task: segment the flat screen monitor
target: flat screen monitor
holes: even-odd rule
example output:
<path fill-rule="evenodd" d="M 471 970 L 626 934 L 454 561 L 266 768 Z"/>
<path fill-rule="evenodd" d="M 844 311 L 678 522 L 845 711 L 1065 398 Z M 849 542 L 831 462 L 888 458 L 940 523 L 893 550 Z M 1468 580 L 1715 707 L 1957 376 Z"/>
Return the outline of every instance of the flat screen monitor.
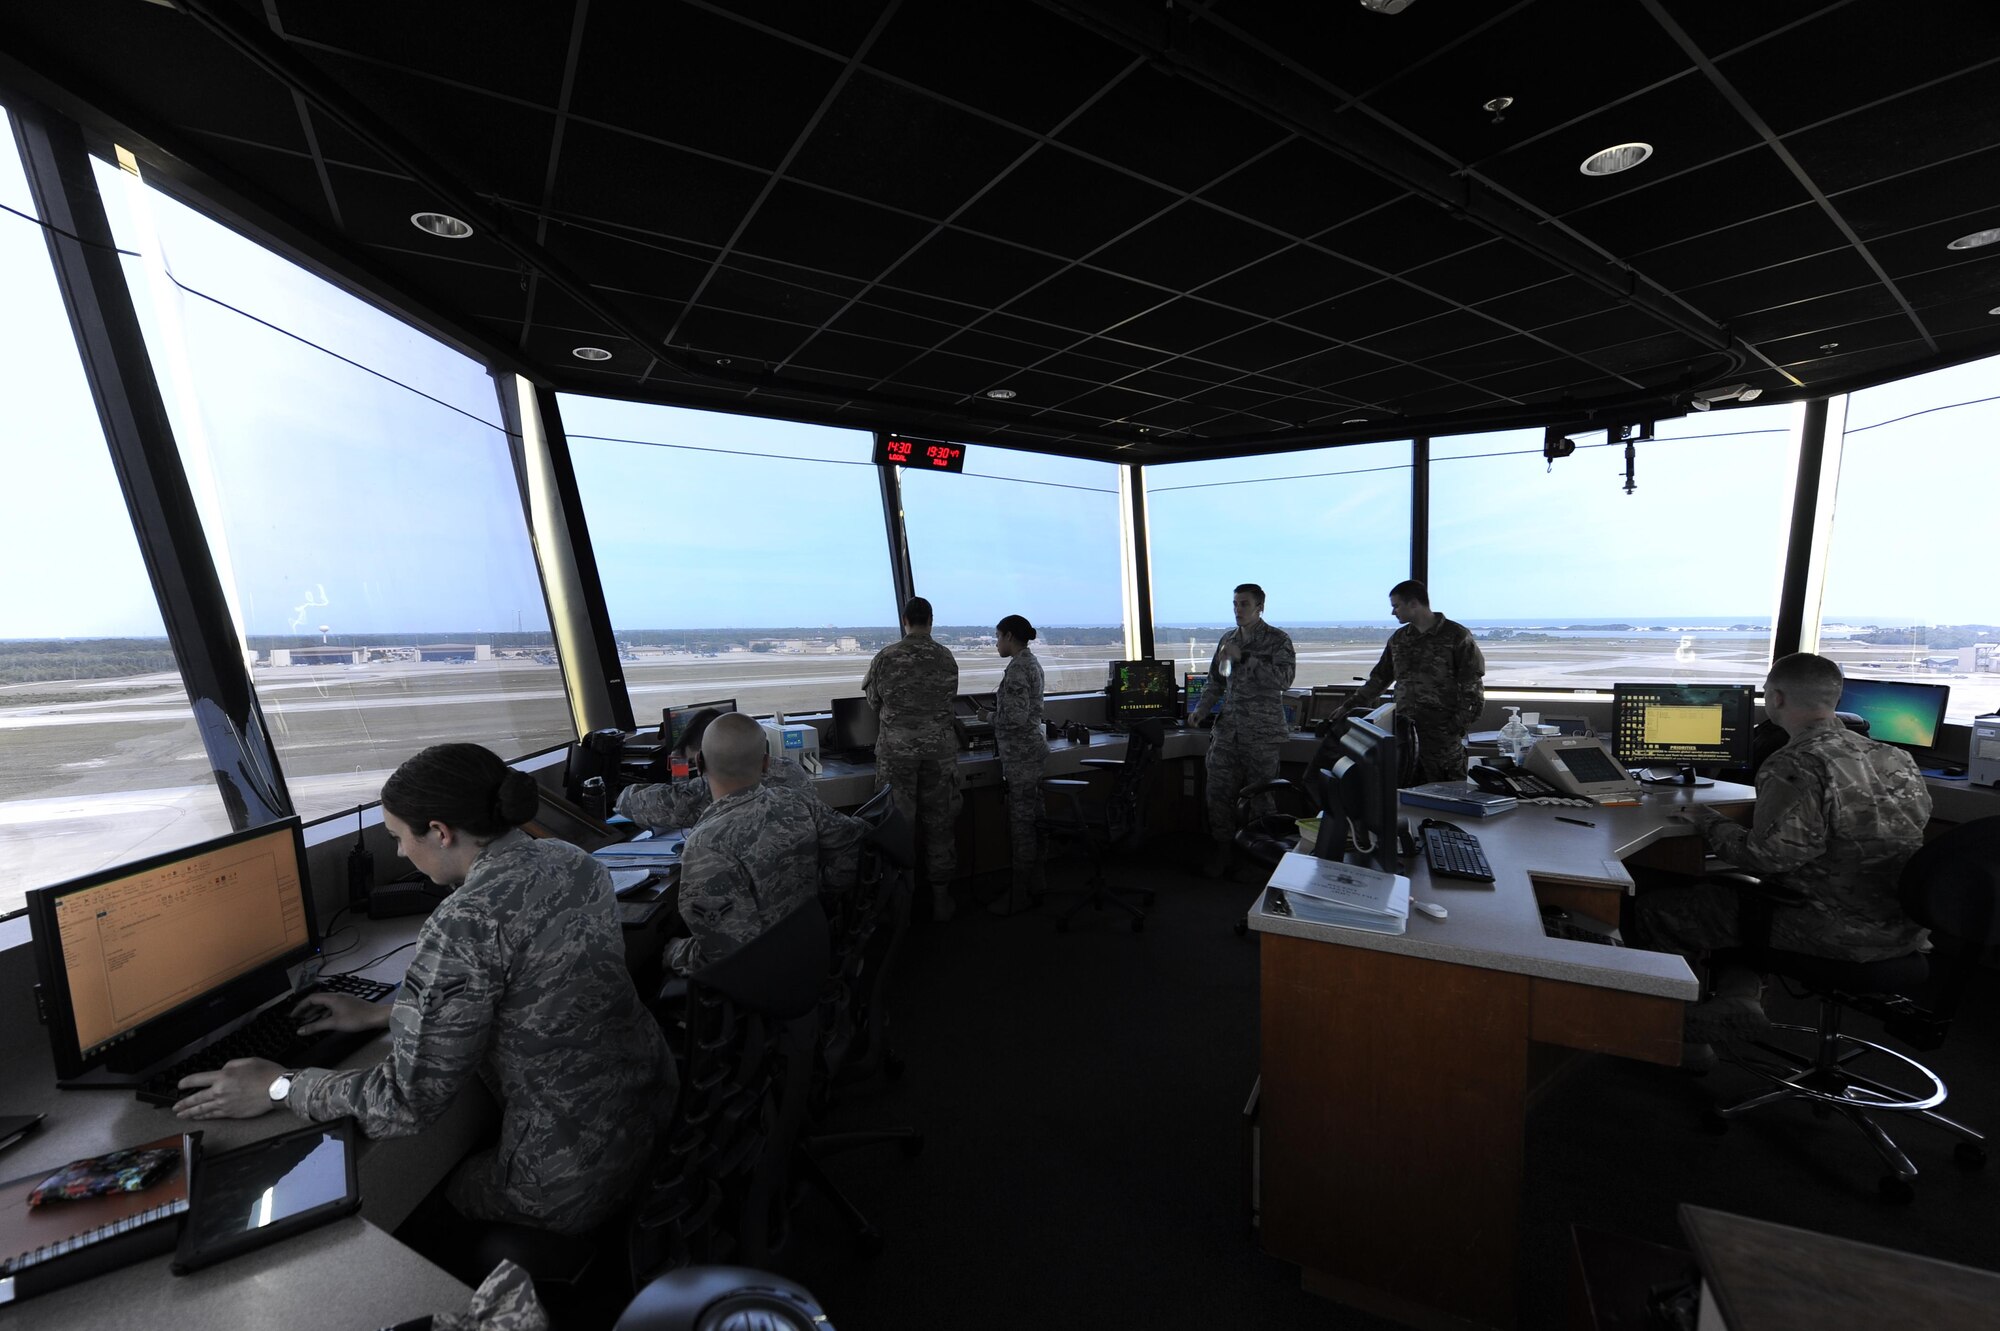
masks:
<path fill-rule="evenodd" d="M 320 944 L 310 896 L 300 822 L 291 818 L 27 893 L 35 957 L 47 1005 L 49 1035 L 59 1080 L 71 1081 L 101 1067 L 132 1078 L 290 989 L 287 968 L 319 954 Z"/>
<path fill-rule="evenodd" d="M 1614 683 L 1612 737 L 1615 756 L 1629 769 L 1661 764 L 1673 764 L 1680 784 L 1697 785 L 1696 767 L 1747 766 L 1751 760 L 1754 719 L 1754 689 L 1751 685 Z"/>
<path fill-rule="evenodd" d="M 1331 749 L 1331 766 L 1323 771 L 1324 809 L 1314 852 L 1322 858 L 1339 859 L 1393 873 L 1398 871 L 1397 833 L 1400 817 L 1398 781 L 1400 749 L 1392 732 L 1362 719 L 1354 719 L 1336 740 L 1321 747 L 1321 762 Z"/>
<path fill-rule="evenodd" d="M 1869 738 L 1913 749 L 1933 748 L 1948 705 L 1949 686 L 1884 680 L 1860 680 L 1846 679 L 1836 710 L 1860 715 L 1869 722 Z"/>
<path fill-rule="evenodd" d="M 878 713 L 865 697 L 834 698 L 831 705 L 832 721 L 829 749 L 852 751 L 873 750 L 879 729 Z"/>
<path fill-rule="evenodd" d="M 1199 707 L 1208 681 L 1208 672 L 1186 672 L 1183 677 L 1184 709 L 1185 715 L 1192 716 Z"/>
<path fill-rule="evenodd" d="M 661 730 L 662 744 L 667 751 L 671 752 L 679 749 L 684 743 L 689 725 L 704 711 L 712 711 L 718 714 L 738 711 L 736 700 L 721 699 L 712 701 L 684 703 L 664 709 Z"/>
<path fill-rule="evenodd" d="M 1173 661 L 1147 659 L 1110 662 L 1106 691 L 1108 720 L 1115 725 L 1149 718 L 1176 719 L 1180 714 Z"/>

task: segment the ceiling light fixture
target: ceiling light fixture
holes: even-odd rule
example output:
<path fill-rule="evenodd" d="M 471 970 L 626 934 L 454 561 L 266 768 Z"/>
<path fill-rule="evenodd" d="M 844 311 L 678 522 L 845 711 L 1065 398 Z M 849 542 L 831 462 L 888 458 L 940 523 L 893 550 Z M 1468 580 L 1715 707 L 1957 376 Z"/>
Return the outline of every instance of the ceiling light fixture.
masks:
<path fill-rule="evenodd" d="M 1017 396 L 1016 391 L 1008 388 L 994 388 L 986 391 L 984 395 L 990 399 L 1001 401 L 1012 400 Z"/>
<path fill-rule="evenodd" d="M 1823 353 L 1831 352 L 1839 348 L 1840 342 L 1827 342 L 1829 343 L 1820 344 L 1818 350 Z"/>
<path fill-rule="evenodd" d="M 1344 424 L 1356 424 L 1369 423 L 1369 419 L 1365 417 L 1353 417 L 1344 419 L 1339 423 Z"/>
<path fill-rule="evenodd" d="M 1491 123 L 1498 124 L 1504 120 L 1503 113 L 1514 104 L 1514 99 L 1510 96 L 1500 96 L 1489 100 L 1483 104 L 1483 109 L 1492 114 L 1493 118 Z"/>
<path fill-rule="evenodd" d="M 1690 397 L 1690 404 L 1695 410 L 1706 411 L 1716 402 L 1738 401 L 1747 403 L 1760 397 L 1762 390 L 1745 383 L 1739 383 L 1716 389 L 1705 390 Z"/>
<path fill-rule="evenodd" d="M 415 227 L 431 235 L 447 239 L 464 239 L 474 235 L 474 229 L 466 222 L 454 216 L 436 212 L 420 212 L 411 215 L 410 221 Z"/>
<path fill-rule="evenodd" d="M 612 358 L 612 353 L 602 348 L 591 346 L 580 346 L 573 349 L 572 356 L 585 361 L 596 362 L 606 361 Z"/>
<path fill-rule="evenodd" d="M 1600 177 L 1619 173 L 1640 165 L 1654 153 L 1652 145 L 1642 142 L 1628 142 L 1604 149 L 1590 155 L 1580 164 L 1579 171 L 1587 176 Z"/>
<path fill-rule="evenodd" d="M 1966 250 L 1985 246 L 2000 240 L 2000 228 L 1990 228 L 1962 236 L 1948 243 L 1947 248 L 1954 251 Z"/>

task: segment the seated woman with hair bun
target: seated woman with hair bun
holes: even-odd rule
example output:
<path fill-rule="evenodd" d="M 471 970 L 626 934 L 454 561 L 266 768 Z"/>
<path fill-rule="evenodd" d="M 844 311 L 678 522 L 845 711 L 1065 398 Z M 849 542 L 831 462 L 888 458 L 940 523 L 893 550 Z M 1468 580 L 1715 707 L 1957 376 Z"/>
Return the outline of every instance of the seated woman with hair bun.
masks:
<path fill-rule="evenodd" d="M 366 1071 L 287 1070 L 265 1060 L 235 1060 L 221 1070 L 186 1077 L 176 1112 L 187 1118 L 248 1118 L 282 1104 L 310 1120 L 353 1114 L 370 1138 L 415 1134 L 441 1115 L 469 1079 L 479 1076 L 501 1104 L 499 1143 L 464 1160 L 448 1181 L 445 1198 L 462 1217 L 582 1234 L 611 1217 L 644 1172 L 678 1091 L 676 1073 L 661 1032 L 631 984 L 607 872 L 601 863 L 563 841 L 532 838 L 518 829 L 538 808 L 538 785 L 481 746 L 461 743 L 430 747 L 403 763 L 382 788 L 383 818 L 401 856 L 450 892 L 421 927 L 414 957 L 393 1004 L 378 1005 L 330 992 L 309 995 L 296 1011 L 323 1010 L 300 1031 L 389 1029 L 393 1041 L 387 1059 Z"/>

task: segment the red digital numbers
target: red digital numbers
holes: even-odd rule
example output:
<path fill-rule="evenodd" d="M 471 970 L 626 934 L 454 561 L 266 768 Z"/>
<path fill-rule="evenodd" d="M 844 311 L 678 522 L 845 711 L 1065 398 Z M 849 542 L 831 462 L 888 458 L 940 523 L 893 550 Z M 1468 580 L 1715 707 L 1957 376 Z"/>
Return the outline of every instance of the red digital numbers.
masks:
<path fill-rule="evenodd" d="M 878 436 L 880 442 L 876 459 L 879 465 L 915 466 L 960 473 L 963 469 L 966 449 L 962 445 L 922 440 L 913 440 L 895 436 Z"/>

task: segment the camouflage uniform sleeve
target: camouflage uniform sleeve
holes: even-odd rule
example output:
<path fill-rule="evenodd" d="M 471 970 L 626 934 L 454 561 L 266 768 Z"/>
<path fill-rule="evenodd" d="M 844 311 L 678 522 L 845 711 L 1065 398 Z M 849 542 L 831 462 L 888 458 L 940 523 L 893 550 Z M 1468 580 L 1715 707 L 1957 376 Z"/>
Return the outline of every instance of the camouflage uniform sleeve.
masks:
<path fill-rule="evenodd" d="M 1228 682 L 1221 669 L 1223 661 L 1222 647 L 1229 640 L 1231 629 L 1223 634 L 1213 655 L 1207 673 L 1207 681 L 1202 690 L 1202 697 L 1196 715 L 1196 719 L 1209 715 L 1218 709 L 1226 693 Z"/>
<path fill-rule="evenodd" d="M 1358 691 L 1349 698 L 1347 704 L 1348 708 L 1365 708 L 1371 706 L 1390 685 L 1394 681 L 1395 671 L 1392 648 L 1385 644 L 1381 657 Z"/>
<path fill-rule="evenodd" d="M 1820 794 L 1802 772 L 1767 775 L 1758 785 L 1753 825 L 1746 827 L 1704 809 L 1694 816 L 1708 846 L 1718 855 L 1748 871 L 1763 874 L 1781 874 L 1817 859 L 1825 852 L 1828 838 Z"/>
<path fill-rule="evenodd" d="M 881 692 L 877 677 L 877 669 L 882 657 L 879 652 L 872 659 L 861 684 L 863 694 L 870 706 L 879 712 L 881 705 Z"/>
<path fill-rule="evenodd" d="M 704 846 L 683 857 L 677 906 L 690 931 L 690 937 L 673 941 L 667 952 L 668 965 L 684 974 L 700 969 L 714 948 L 705 947 L 705 940 L 722 932 L 730 915 L 741 908 L 742 903 L 756 900 L 754 884 L 747 867 L 734 854 Z"/>
<path fill-rule="evenodd" d="M 353 1114 L 369 1138 L 413 1135 L 438 1117 L 477 1068 L 487 1048 L 498 1004 L 504 993 L 506 958 L 496 921 L 464 913 L 434 922 L 442 926 L 413 959 L 391 1015 L 392 1046 L 388 1057 L 371 1069 L 341 1072 L 307 1069 L 295 1081 L 286 1105 L 316 1122 Z"/>
<path fill-rule="evenodd" d="M 814 799 L 813 808 L 818 831 L 821 883 L 823 887 L 841 890 L 852 887 L 858 876 L 860 849 L 869 831 L 868 824 L 859 819 L 839 812 Z"/>
<path fill-rule="evenodd" d="M 1453 651 L 1453 665 L 1457 698 L 1457 720 L 1461 729 L 1468 729 L 1476 723 L 1484 709 L 1483 677 L 1485 666 L 1482 652 L 1469 632 L 1465 632 Z"/>
<path fill-rule="evenodd" d="M 710 801 L 705 781 L 696 778 L 681 782 L 633 785 L 623 790 L 617 799 L 615 811 L 641 825 L 656 830 L 680 829 L 692 826 Z"/>
<path fill-rule="evenodd" d="M 1296 649 L 1288 633 L 1278 632 L 1276 644 L 1267 659 L 1267 663 L 1260 663 L 1260 668 L 1271 672 L 1270 684 L 1281 692 L 1291 687 L 1296 675 Z"/>

